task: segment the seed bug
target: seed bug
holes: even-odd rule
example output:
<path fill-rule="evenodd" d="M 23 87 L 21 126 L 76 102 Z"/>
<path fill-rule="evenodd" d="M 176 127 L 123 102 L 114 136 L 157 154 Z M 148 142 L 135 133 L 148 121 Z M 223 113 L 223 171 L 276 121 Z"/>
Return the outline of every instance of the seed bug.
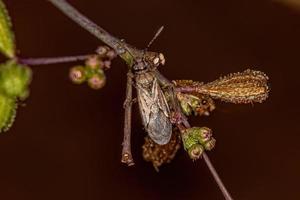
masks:
<path fill-rule="evenodd" d="M 134 164 L 131 152 L 131 128 L 132 106 L 132 85 L 134 84 L 137 90 L 138 101 L 143 123 L 147 132 L 152 139 L 159 144 L 164 144 L 169 141 L 172 133 L 172 125 L 169 116 L 170 113 L 168 105 L 159 83 L 159 79 L 157 76 L 156 68 L 160 65 L 164 65 L 165 61 L 163 54 L 148 51 L 147 49 L 162 31 L 161 27 L 152 40 L 151 40 L 146 49 L 142 50 L 137 49 L 128 44 L 123 40 L 116 38 L 84 16 L 64 0 L 48 0 L 54 5 L 81 26 L 95 36 L 105 43 L 110 47 L 126 62 L 129 67 L 129 71 L 127 75 L 126 98 L 124 104 L 125 113 L 124 124 L 124 135 L 121 162 L 125 163 L 130 166 Z"/>
<path fill-rule="evenodd" d="M 165 61 L 164 54 L 147 51 L 147 49 L 133 56 L 134 53 L 127 49 L 134 59 L 132 67 L 129 71 L 127 76 L 127 93 L 124 106 L 125 108 L 125 122 L 124 139 L 122 157 L 122 162 L 123 162 L 129 165 L 134 165 L 130 148 L 130 133 L 128 132 L 131 115 L 132 89 L 133 78 L 134 80 L 134 85 L 137 91 L 137 98 L 140 112 L 143 124 L 150 138 L 156 143 L 160 145 L 167 144 L 170 140 L 172 133 L 172 124 L 170 120 L 170 111 L 168 103 L 159 83 L 159 81 L 154 72 L 159 65 L 164 65 Z M 147 47 L 148 48 L 161 32 L 164 28 L 162 26 L 150 42 Z"/>

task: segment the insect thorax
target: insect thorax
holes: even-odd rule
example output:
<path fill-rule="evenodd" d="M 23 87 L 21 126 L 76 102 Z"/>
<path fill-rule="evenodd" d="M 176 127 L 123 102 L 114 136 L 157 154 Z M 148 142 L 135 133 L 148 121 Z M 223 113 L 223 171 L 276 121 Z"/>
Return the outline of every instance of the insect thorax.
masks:
<path fill-rule="evenodd" d="M 134 64 L 132 69 L 134 74 L 139 74 L 144 73 L 150 70 L 151 69 L 151 65 L 148 61 L 143 59 L 138 59 L 140 60 L 137 60 L 135 64 Z"/>
<path fill-rule="evenodd" d="M 155 66 L 151 66 L 151 64 L 145 60 L 138 60 L 134 66 L 133 66 L 132 70 L 134 74 L 136 83 L 139 85 L 140 85 L 145 88 L 146 88 L 152 84 L 154 80 L 154 76 L 152 72 L 152 71 L 154 67 Z"/>
<path fill-rule="evenodd" d="M 151 89 L 156 78 L 155 77 L 153 73 L 154 72 L 148 71 L 144 71 L 143 73 L 139 73 L 135 75 L 135 77 L 136 85 L 137 85 L 141 88 L 143 88 L 151 91 Z"/>

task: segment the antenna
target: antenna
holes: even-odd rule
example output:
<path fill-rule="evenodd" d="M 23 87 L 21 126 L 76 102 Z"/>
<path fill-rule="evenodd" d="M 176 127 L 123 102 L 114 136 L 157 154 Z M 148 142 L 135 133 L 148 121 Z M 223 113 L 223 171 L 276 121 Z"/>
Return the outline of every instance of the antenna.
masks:
<path fill-rule="evenodd" d="M 148 49 L 156 39 L 161 33 L 163 31 L 164 27 L 165 26 L 161 26 L 156 33 L 152 39 L 148 44 L 146 49 Z"/>

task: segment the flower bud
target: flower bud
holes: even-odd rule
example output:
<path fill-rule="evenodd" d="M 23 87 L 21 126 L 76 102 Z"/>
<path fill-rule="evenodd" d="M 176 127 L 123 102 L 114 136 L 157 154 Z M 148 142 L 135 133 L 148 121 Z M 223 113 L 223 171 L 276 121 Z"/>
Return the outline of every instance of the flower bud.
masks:
<path fill-rule="evenodd" d="M 212 133 L 211 129 L 210 129 L 206 127 L 191 127 L 193 128 L 186 129 L 184 134 L 184 138 L 186 141 L 185 143 L 189 144 L 189 146 L 195 143 L 198 143 L 203 145 L 208 142 L 212 139 Z"/>
<path fill-rule="evenodd" d="M 188 116 L 192 114 L 196 115 L 200 115 L 200 116 L 204 115 L 208 116 L 209 114 L 209 112 L 213 111 L 215 108 L 214 102 L 213 101 L 209 96 L 197 94 L 197 95 L 182 93 L 178 92 L 180 93 L 177 93 L 177 97 L 179 101 L 184 114 Z"/>
<path fill-rule="evenodd" d="M 214 138 L 210 138 L 212 139 L 210 140 L 204 144 L 204 147 L 205 149 L 210 151 L 211 150 L 215 147 L 216 141 Z"/>
<path fill-rule="evenodd" d="M 86 60 L 85 65 L 93 69 L 101 68 L 103 67 L 103 63 L 101 59 L 100 59 L 98 55 L 94 55 L 90 57 Z"/>
<path fill-rule="evenodd" d="M 199 129 L 199 135 L 196 136 L 198 140 L 201 144 L 203 144 L 211 140 L 212 134 L 212 130 L 206 127 L 202 127 L 200 128 Z"/>
<path fill-rule="evenodd" d="M 197 139 L 194 137 L 192 131 L 193 133 L 193 128 L 188 128 L 190 129 L 186 129 L 186 131 L 182 134 L 182 138 L 184 149 L 187 150 L 189 149 L 194 145 L 199 143 Z"/>
<path fill-rule="evenodd" d="M 204 151 L 204 149 L 202 145 L 198 144 L 195 144 L 191 146 L 188 150 L 189 157 L 194 160 L 199 159 L 200 157 Z"/>
<path fill-rule="evenodd" d="M 103 68 L 108 69 L 112 68 L 111 67 L 111 61 L 109 60 L 107 60 L 103 62 Z"/>
<path fill-rule="evenodd" d="M 192 114 L 192 110 L 190 106 L 187 102 L 183 101 L 180 101 L 180 103 L 182 110 L 183 111 L 185 115 L 190 116 Z"/>
<path fill-rule="evenodd" d="M 198 141 L 201 143 L 207 142 L 211 138 L 212 134 L 212 133 L 211 129 L 210 129 L 206 127 L 193 127 L 185 130 L 187 131 L 186 132 L 189 136 Z"/>
<path fill-rule="evenodd" d="M 113 50 L 109 50 L 106 54 L 107 58 L 110 60 L 114 59 L 117 55 L 115 51 Z"/>
<path fill-rule="evenodd" d="M 192 159 L 197 159 L 200 157 L 204 150 L 211 150 L 214 148 L 216 141 L 213 137 L 212 139 L 212 133 L 211 129 L 204 127 L 193 127 L 185 130 L 182 134 L 182 140 L 184 148 Z"/>
<path fill-rule="evenodd" d="M 72 68 L 71 67 L 69 74 L 69 76 L 72 82 L 76 84 L 80 84 L 84 82 L 86 79 L 86 72 L 84 67 L 82 66 L 76 66 Z"/>
<path fill-rule="evenodd" d="M 93 89 L 97 90 L 103 88 L 106 82 L 106 78 L 104 74 L 104 73 L 100 74 L 95 74 L 88 79 L 88 85 Z"/>
<path fill-rule="evenodd" d="M 102 57 L 106 55 L 106 54 L 109 50 L 110 48 L 106 46 L 101 46 L 97 48 L 96 53 L 100 56 Z"/>
<path fill-rule="evenodd" d="M 193 96 L 193 95 L 181 93 L 177 93 L 177 97 L 179 101 L 181 106 L 184 113 L 184 114 L 188 116 L 192 114 L 193 108 L 194 107 L 198 104 L 198 100 L 197 97 Z"/>

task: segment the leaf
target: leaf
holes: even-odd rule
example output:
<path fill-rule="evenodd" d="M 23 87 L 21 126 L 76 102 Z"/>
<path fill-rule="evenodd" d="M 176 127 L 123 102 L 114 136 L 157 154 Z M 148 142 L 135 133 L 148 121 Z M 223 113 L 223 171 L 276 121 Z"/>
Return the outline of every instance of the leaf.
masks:
<path fill-rule="evenodd" d="M 17 104 L 15 98 L 12 98 L 0 93 L 0 132 L 6 131 L 10 128 L 14 121 L 16 114 Z"/>
<path fill-rule="evenodd" d="M 2 0 L 0 0 L 0 51 L 5 55 L 10 58 L 13 58 L 15 55 L 15 44 L 14 35 L 11 29 L 12 27 L 11 21 L 7 11 L 5 5 Z"/>
<path fill-rule="evenodd" d="M 31 78 L 32 74 L 30 68 L 26 66 L 21 65 L 12 60 L 11 61 L 7 61 L 6 63 L 0 65 L 0 88 L 1 92 L 10 97 L 15 98 L 20 98 L 21 100 L 25 99 L 28 94 L 29 89 L 28 88 L 31 81 Z"/>
<path fill-rule="evenodd" d="M 258 71 L 248 69 L 242 72 L 230 74 L 212 82 L 205 84 L 199 82 L 184 80 L 175 81 L 177 86 L 175 87 L 181 87 L 181 89 L 188 89 L 194 93 L 198 93 L 203 95 L 207 95 L 214 99 L 219 99 L 226 102 L 237 103 L 253 103 L 258 102 L 260 103 L 267 99 L 270 89 L 268 83 L 268 77 L 265 73 Z"/>

